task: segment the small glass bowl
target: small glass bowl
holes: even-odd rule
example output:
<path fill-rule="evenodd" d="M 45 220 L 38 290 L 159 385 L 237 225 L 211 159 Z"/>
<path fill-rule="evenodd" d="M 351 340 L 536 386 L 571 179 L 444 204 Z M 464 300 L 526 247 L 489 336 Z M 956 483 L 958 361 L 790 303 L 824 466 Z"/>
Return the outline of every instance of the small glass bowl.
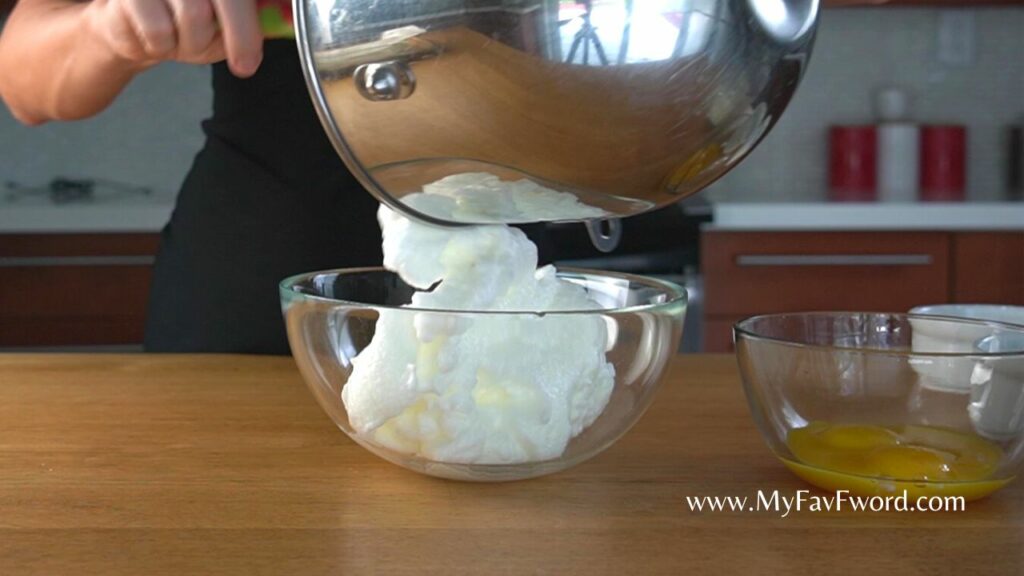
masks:
<path fill-rule="evenodd" d="M 558 271 L 558 277 L 583 287 L 600 306 L 597 310 L 540 312 L 436 310 L 416 309 L 408 306 L 414 290 L 393 273 L 378 267 L 317 272 L 290 277 L 280 284 L 280 293 L 291 349 L 303 377 L 319 403 L 336 425 L 357 443 L 386 460 L 423 474 L 453 479 L 479 481 L 509 481 L 550 474 L 578 464 L 609 447 L 637 422 L 650 404 L 667 363 L 679 347 L 686 304 L 686 290 L 671 283 L 631 275 L 564 269 Z M 616 371 L 607 403 L 593 422 L 569 440 L 563 452 L 556 457 L 530 461 L 478 463 L 427 458 L 421 450 L 403 450 L 382 443 L 371 428 L 359 433 L 347 413 L 341 394 L 353 371 L 353 360 L 369 346 L 382 317 L 401 325 L 445 325 L 488 321 L 490 327 L 514 340 L 507 349 L 517 350 L 533 341 L 532 352 L 557 370 L 560 353 L 572 343 L 551 342 L 549 346 L 536 346 L 540 333 L 565 334 L 567 326 L 578 326 L 581 319 L 590 319 L 603 324 L 605 358 Z M 521 375 L 530 398 L 544 397 L 534 374 Z"/>
<path fill-rule="evenodd" d="M 1024 326 L 955 318 L 882 313 L 816 312 L 758 316 L 738 322 L 734 328 L 737 358 L 753 419 L 773 452 L 799 477 L 825 490 L 843 490 L 862 495 L 958 495 L 968 500 L 983 497 L 1005 485 L 1018 474 L 1024 454 Z"/>

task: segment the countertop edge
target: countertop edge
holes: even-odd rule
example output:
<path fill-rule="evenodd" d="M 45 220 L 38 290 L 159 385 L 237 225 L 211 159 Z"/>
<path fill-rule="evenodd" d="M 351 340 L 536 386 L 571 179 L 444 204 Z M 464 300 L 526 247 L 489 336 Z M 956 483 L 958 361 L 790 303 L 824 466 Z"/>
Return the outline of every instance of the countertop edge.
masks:
<path fill-rule="evenodd" d="M 701 228 L 706 231 L 871 231 L 879 230 L 908 231 L 1024 231 L 1024 202 L 993 202 L 989 203 L 940 203 L 932 204 L 918 203 L 894 204 L 874 203 L 870 204 L 826 203 L 717 203 L 712 206 L 713 220 Z"/>
<path fill-rule="evenodd" d="M 166 224 L 170 218 L 174 208 L 173 204 L 149 205 L 24 206 L 0 208 L 0 234 L 65 233 L 158 233 Z"/>

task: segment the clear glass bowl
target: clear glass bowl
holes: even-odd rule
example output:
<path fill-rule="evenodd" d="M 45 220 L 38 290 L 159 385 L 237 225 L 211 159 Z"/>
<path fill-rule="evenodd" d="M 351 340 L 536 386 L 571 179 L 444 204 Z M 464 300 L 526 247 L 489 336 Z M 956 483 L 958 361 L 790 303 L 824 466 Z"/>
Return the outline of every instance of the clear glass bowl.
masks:
<path fill-rule="evenodd" d="M 600 310 L 547 312 L 428 310 L 407 307 L 414 291 L 395 274 L 377 267 L 316 272 L 292 277 L 281 282 L 280 293 L 292 352 L 305 381 L 328 416 L 353 440 L 386 460 L 423 474 L 460 480 L 491 481 L 517 480 L 557 472 L 586 460 L 610 446 L 634 425 L 650 404 L 667 363 L 679 347 L 686 304 L 686 290 L 671 283 L 631 275 L 564 269 L 557 276 L 583 287 L 600 305 Z M 378 423 L 360 433 L 347 411 L 342 392 L 353 373 L 353 360 L 369 346 L 382 319 L 402 325 L 443 325 L 487 322 L 490 329 L 510 338 L 503 349 L 518 350 L 532 345 L 531 354 L 556 371 L 567 344 L 536 346 L 542 334 L 567 334 L 566 328 L 593 321 L 604 325 L 593 333 L 605 334 L 605 356 L 615 372 L 607 403 L 593 421 L 568 441 L 560 455 L 535 461 L 486 463 L 459 461 L 462 457 L 426 457 L 427 450 L 397 448 L 376 431 L 385 427 Z M 522 374 L 519 383 L 531 398 L 545 398 L 535 374 Z M 417 368 L 410 363 L 406 374 Z M 473 402 L 485 400 L 474 395 Z"/>
<path fill-rule="evenodd" d="M 978 499 L 1005 485 L 1019 473 L 1024 446 L 1024 327 L 958 318 L 879 313 L 823 312 L 758 316 L 737 323 L 734 330 L 739 367 L 753 419 L 773 452 L 797 475 L 820 488 L 864 495 L 955 495 Z"/>

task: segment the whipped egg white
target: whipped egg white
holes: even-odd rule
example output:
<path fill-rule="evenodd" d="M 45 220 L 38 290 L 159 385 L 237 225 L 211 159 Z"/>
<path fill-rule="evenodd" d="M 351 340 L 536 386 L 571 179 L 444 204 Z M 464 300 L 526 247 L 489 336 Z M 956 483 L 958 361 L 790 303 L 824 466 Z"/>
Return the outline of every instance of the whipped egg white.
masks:
<path fill-rule="evenodd" d="M 580 202 L 575 195 L 548 189 L 528 179 L 506 181 L 487 173 L 462 173 L 449 176 L 424 186 L 423 192 L 428 195 L 449 199 L 450 201 L 438 200 L 439 204 L 422 203 L 419 211 L 449 221 L 480 223 L 524 223 L 548 221 L 594 219 L 611 216 L 607 211 Z"/>
<path fill-rule="evenodd" d="M 377 215 L 383 231 L 384 265 L 417 290 L 409 306 L 419 311 L 381 310 L 372 341 L 353 361 L 353 372 L 341 392 L 351 425 L 361 437 L 399 452 L 447 463 L 502 464 L 545 460 L 561 456 L 569 441 L 594 422 L 606 407 L 614 384 L 614 367 L 606 359 L 608 336 L 603 317 L 589 314 L 535 314 L 546 311 L 572 311 L 600 309 L 582 287 L 557 278 L 553 266 L 537 267 L 537 249 L 520 230 L 500 224 L 448 228 L 422 224 L 382 206 Z M 467 182 L 484 180 L 491 191 L 506 188 L 508 205 L 522 212 L 554 206 L 565 213 L 590 209 L 570 195 L 520 183 L 485 179 L 478 175 L 459 175 L 429 185 L 420 193 L 403 198 L 412 208 L 440 216 L 473 209 L 465 200 Z M 459 310 L 490 311 L 486 314 L 454 313 Z"/>

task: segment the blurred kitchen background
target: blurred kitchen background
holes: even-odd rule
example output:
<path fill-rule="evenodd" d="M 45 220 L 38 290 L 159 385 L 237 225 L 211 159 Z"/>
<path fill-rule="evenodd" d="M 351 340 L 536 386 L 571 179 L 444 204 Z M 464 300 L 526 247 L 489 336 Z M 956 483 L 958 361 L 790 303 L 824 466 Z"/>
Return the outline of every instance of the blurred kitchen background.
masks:
<path fill-rule="evenodd" d="M 580 227 L 553 226 L 552 235 L 564 247 L 561 262 L 665 276 L 688 286 L 692 299 L 684 345 L 685 350 L 728 351 L 731 322 L 750 314 L 799 309 L 907 309 L 915 305 L 959 301 L 1024 304 L 1024 204 L 1021 200 L 1019 127 L 1024 126 L 1024 0 L 987 3 L 947 0 L 940 2 L 899 1 L 877 6 L 826 5 L 807 77 L 777 127 L 743 164 L 704 192 L 678 206 L 627 222 L 623 246 L 610 256 L 591 250 Z M 139 77 L 109 110 L 92 120 L 28 128 L 0 108 L 0 348 L 110 347 L 135 350 L 140 342 L 150 263 L 157 244 L 156 234 L 169 216 L 176 191 L 203 141 L 199 123 L 211 112 L 209 69 L 168 63 Z M 836 135 L 833 126 L 877 127 L 881 122 L 878 94 L 885 91 L 898 102 L 889 123 L 961 127 L 963 142 L 940 140 L 953 148 L 952 189 L 942 188 L 947 202 L 919 203 L 919 190 L 897 203 L 858 179 L 857 168 L 865 157 L 855 130 Z M 643 26 L 673 26 L 670 5 L 697 1 L 635 2 L 632 54 L 642 53 Z M 591 16 L 600 39 L 613 57 L 621 41 L 621 32 L 601 28 L 601 10 L 622 10 L 622 1 L 594 0 Z M 564 52 L 581 23 L 586 5 L 562 1 Z M 848 192 L 847 185 L 861 202 L 834 202 Z M 917 149 L 912 172 L 917 177 L 922 151 Z M 869 152 L 876 163 L 885 161 L 877 147 Z M 957 175 L 958 144 L 965 164 Z"/>

